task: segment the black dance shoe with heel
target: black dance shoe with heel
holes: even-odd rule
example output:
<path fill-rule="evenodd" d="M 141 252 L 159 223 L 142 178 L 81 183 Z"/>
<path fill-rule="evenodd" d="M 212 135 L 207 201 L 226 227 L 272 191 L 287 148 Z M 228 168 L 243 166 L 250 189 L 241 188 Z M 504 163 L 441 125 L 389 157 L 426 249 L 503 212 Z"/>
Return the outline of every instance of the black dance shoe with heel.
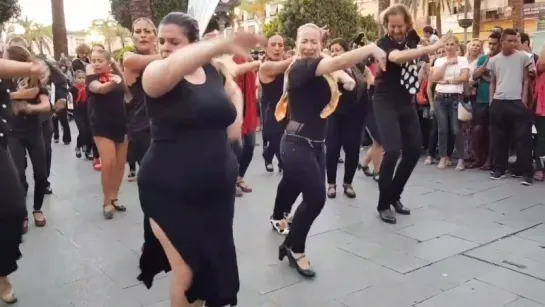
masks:
<path fill-rule="evenodd" d="M 306 278 L 312 278 L 316 276 L 316 272 L 310 268 L 306 269 L 301 268 L 297 262 L 306 256 L 302 255 L 297 258 L 295 258 L 292 251 L 288 247 L 283 244 L 279 246 L 279 260 L 282 262 L 285 257 L 288 257 L 289 263 L 291 267 L 295 268 L 300 275 Z"/>
<path fill-rule="evenodd" d="M 123 212 L 127 211 L 127 208 L 125 206 L 121 205 L 118 204 L 118 199 L 114 199 L 111 201 L 111 205 L 115 208 L 116 211 Z"/>

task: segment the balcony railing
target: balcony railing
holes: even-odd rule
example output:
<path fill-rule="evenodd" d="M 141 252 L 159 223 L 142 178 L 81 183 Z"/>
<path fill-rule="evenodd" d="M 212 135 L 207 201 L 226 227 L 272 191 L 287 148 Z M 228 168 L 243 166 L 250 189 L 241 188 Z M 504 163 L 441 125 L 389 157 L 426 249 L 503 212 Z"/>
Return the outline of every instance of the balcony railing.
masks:
<path fill-rule="evenodd" d="M 482 21 L 503 20 L 508 18 L 505 14 L 505 8 L 503 7 L 501 7 L 496 8 L 489 8 L 482 10 L 481 11 L 480 18 L 481 16 L 481 21 Z"/>

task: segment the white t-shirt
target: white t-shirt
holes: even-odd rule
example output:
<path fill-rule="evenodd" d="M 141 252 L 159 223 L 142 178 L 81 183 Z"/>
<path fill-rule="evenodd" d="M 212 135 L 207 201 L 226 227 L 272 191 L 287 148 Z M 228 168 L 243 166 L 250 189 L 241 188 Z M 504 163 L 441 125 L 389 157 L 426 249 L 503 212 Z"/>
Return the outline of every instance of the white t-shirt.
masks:
<path fill-rule="evenodd" d="M 457 59 L 458 63 L 454 65 L 448 65 L 443 76 L 442 80 L 446 81 L 454 79 L 460 76 L 463 69 L 469 69 L 469 64 L 467 58 L 462 56 L 458 56 Z M 462 94 L 464 89 L 463 82 L 459 84 L 436 84 L 435 92 L 448 94 L 457 93 Z M 436 60 L 433 67 L 438 69 L 446 64 L 447 58 L 445 57 L 441 57 Z"/>

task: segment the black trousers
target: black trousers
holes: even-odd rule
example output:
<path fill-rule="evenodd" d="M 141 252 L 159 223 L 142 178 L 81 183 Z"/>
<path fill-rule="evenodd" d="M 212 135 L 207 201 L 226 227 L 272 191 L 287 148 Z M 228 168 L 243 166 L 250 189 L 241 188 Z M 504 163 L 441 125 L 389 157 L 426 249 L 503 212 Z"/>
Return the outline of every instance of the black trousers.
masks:
<path fill-rule="evenodd" d="M 243 178 L 245 175 L 253 158 L 254 151 L 256 140 L 256 132 L 245 135 L 242 135 L 241 142 L 237 142 L 233 143 L 233 149 L 237 158 L 239 166 L 239 177 Z"/>
<path fill-rule="evenodd" d="M 27 150 L 32 165 L 35 184 L 34 185 L 34 210 L 41 210 L 43 203 L 47 186 L 47 161 L 43 135 L 41 125 L 38 129 L 34 129 L 29 131 L 21 132 L 11 137 L 9 141 L 9 148 L 13 158 L 14 162 L 19 174 L 19 179 L 25 190 L 28 190 L 28 185 L 25 174 L 26 158 Z"/>
<path fill-rule="evenodd" d="M 84 148 L 89 154 L 91 151 L 93 142 L 91 129 L 90 122 L 87 111 L 86 106 L 78 109 L 74 110 L 74 117 L 76 125 L 78 130 L 78 134 L 76 142 L 76 148 Z"/>
<path fill-rule="evenodd" d="M 63 143 L 67 144 L 71 142 L 71 133 L 68 118 L 67 110 L 62 110 L 62 111 L 55 113 L 52 118 L 54 131 L 53 133 L 53 137 L 55 140 L 59 140 L 60 136 L 59 129 L 59 122 L 62 127 L 63 132 L 63 136 L 62 139 Z"/>
<path fill-rule="evenodd" d="M 419 159 L 422 145 L 421 138 L 421 134 L 418 117 L 416 109 L 409 96 L 404 98 L 380 94 L 375 94 L 373 98 L 373 108 L 376 119 L 379 132 L 384 150 L 384 155 L 381 166 L 381 175 L 379 179 L 379 194 L 378 211 L 389 209 L 391 205 L 400 199 L 404 188 L 414 169 Z M 401 154 L 401 162 L 397 163 Z"/>
<path fill-rule="evenodd" d="M 149 148 L 151 140 L 151 133 L 149 129 L 148 129 L 131 134 L 130 139 L 128 145 L 127 160 L 129 164 L 130 171 L 136 171 L 136 164 L 140 165 L 143 158 L 145 154 Z"/>
<path fill-rule="evenodd" d="M 43 121 L 42 122 L 42 133 L 44 142 L 46 158 L 46 172 L 47 178 L 49 178 L 51 170 L 52 156 L 52 145 L 53 127 L 52 120 L 53 119 L 49 118 L 47 120 Z M 48 187 L 49 185 L 49 180 L 48 183 Z"/>
<path fill-rule="evenodd" d="M 328 184 L 336 184 L 338 162 L 341 148 L 345 151 L 344 175 L 343 184 L 352 184 L 353 179 L 356 171 L 359 159 L 360 143 L 361 143 L 363 122 L 360 118 L 355 118 L 353 114 L 346 115 L 336 114 L 329 117 L 327 121 L 326 154 L 326 166 L 327 180 Z"/>
<path fill-rule="evenodd" d="M 310 143 L 303 139 L 284 135 L 281 141 L 281 152 L 284 165 L 283 176 L 278 186 L 273 217 L 275 219 L 280 219 L 284 217 L 284 213 L 289 213 L 293 204 L 301 192 L 304 199 L 296 210 L 289 233 L 286 237 L 284 244 L 288 247 L 295 253 L 304 253 L 306 240 L 309 231 L 314 221 L 323 209 L 326 200 L 325 177 L 325 150 L 323 142 Z"/>
<path fill-rule="evenodd" d="M 282 168 L 282 160 L 280 150 L 280 142 L 282 138 L 285 127 L 285 121 L 278 122 L 274 116 L 274 110 L 271 106 L 265 110 L 263 128 L 263 132 L 264 143 L 266 142 L 267 146 L 264 147 L 263 156 L 266 164 L 272 164 L 272 161 L 275 156 L 277 157 L 279 167 Z"/>
<path fill-rule="evenodd" d="M 516 171 L 529 176 L 533 175 L 532 148 L 532 138 L 531 134 L 532 120 L 532 112 L 519 100 L 498 100 L 494 99 L 489 108 L 490 124 L 492 127 L 492 134 L 494 150 L 491 152 L 494 156 L 493 162 L 495 170 L 503 173 L 507 171 L 509 154 L 510 141 L 513 140 L 517 158 Z"/>

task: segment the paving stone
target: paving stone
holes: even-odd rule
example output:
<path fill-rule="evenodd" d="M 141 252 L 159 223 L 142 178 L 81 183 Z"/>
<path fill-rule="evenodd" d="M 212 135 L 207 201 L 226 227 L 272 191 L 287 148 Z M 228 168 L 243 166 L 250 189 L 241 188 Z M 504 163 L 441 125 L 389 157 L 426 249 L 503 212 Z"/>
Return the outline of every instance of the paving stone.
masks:
<path fill-rule="evenodd" d="M 476 249 L 467 253 L 467 255 L 493 263 L 514 270 L 539 278 L 545 279 L 545 249 L 541 248 L 540 243 L 515 236 L 513 236 Z"/>
<path fill-rule="evenodd" d="M 464 227 L 459 225 L 437 220 L 432 220 L 430 221 L 422 222 L 415 225 L 404 228 L 397 231 L 397 233 L 407 237 L 409 237 L 419 241 L 425 241 L 442 236 L 443 235 L 448 234 L 459 231 L 464 229 Z"/>
<path fill-rule="evenodd" d="M 530 300 L 521 297 L 514 301 L 503 306 L 506 307 L 541 307 L 545 306 L 545 305 L 539 304 Z"/>
<path fill-rule="evenodd" d="M 419 244 L 418 244 L 412 252 L 415 257 L 431 262 L 435 262 L 461 253 L 478 246 L 478 244 L 453 237 L 448 235 L 445 235 Z"/>
<path fill-rule="evenodd" d="M 476 280 L 472 280 L 452 289 L 439 294 L 421 303 L 414 305 L 418 307 L 434 307 L 438 306 L 447 307 L 457 307 L 461 306 L 468 307 L 497 306 L 502 306 L 508 303 L 512 302 L 518 298 L 518 296 L 514 294 L 495 287 L 486 283 Z"/>
<path fill-rule="evenodd" d="M 491 181 L 486 172 L 471 170 L 465 172 L 445 171 L 418 164 L 403 196 L 403 203 L 412 210 L 411 216 L 399 216 L 397 225 L 388 225 L 379 220 L 376 210 L 378 191 L 376 182 L 358 172 L 354 179 L 354 187 L 358 197 L 350 200 L 339 191 L 337 199 L 328 199 L 323 211 L 312 227 L 306 243 L 308 257 L 319 274 L 315 280 L 303 280 L 287 262 L 278 260 L 278 246 L 286 238 L 272 231 L 268 220 L 273 208 L 277 185 L 283 174 L 265 173 L 259 147 L 245 179 L 254 191 L 236 200 L 234 230 L 241 284 L 239 307 L 359 307 L 364 306 L 391 307 L 407 307 L 440 299 L 452 293 L 474 299 L 468 304 L 462 302 L 456 306 L 470 307 L 477 302 L 486 301 L 479 306 L 537 307 L 545 304 L 545 285 L 543 281 L 472 258 L 477 257 L 495 264 L 509 266 L 501 261 L 508 259 L 528 266 L 520 272 L 545 278 L 544 256 L 541 245 L 545 245 L 545 226 L 539 226 L 469 252 L 468 256 L 458 255 L 466 250 L 545 222 L 545 208 L 543 204 L 543 184 L 537 183 L 531 187 L 521 187 L 518 180 Z M 54 144 L 51 182 L 55 194 L 46 196 L 44 209 L 49 224 L 41 229 L 31 226 L 22 246 L 23 257 L 19 262 L 19 270 L 10 277 L 20 300 L 16 307 L 169 307 L 170 274 L 157 274 L 152 290 L 148 290 L 136 280 L 140 250 L 143 240 L 143 215 L 140 208 L 136 183 L 123 182 L 119 198 L 130 210 L 119 214 L 111 221 L 104 220 L 101 213 L 100 173 L 92 170 L 90 162 L 76 159 L 71 146 Z M 344 166 L 339 165 L 337 178 L 342 178 Z M 28 196 L 27 207 L 32 209 L 32 195 Z M 31 168 L 27 168 L 28 179 L 32 181 Z M 487 293 L 493 293 L 492 301 L 488 301 Z M 294 211 L 300 202 L 300 198 L 293 206 Z M 477 278 L 481 283 L 468 283 Z"/>
<path fill-rule="evenodd" d="M 518 295 L 540 304 L 545 305 L 545 283 L 541 280 L 536 279 L 501 267 L 495 267 L 494 269 L 478 277 L 478 280 L 482 281 L 494 286 Z"/>

